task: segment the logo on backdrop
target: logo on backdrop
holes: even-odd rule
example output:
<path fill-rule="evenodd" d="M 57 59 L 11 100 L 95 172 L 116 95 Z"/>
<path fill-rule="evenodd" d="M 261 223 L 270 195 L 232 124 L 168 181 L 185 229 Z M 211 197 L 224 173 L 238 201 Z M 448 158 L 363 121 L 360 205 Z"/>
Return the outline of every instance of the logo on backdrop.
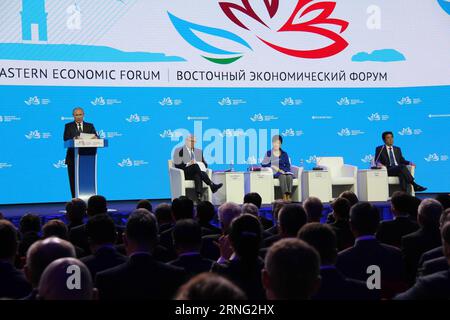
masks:
<path fill-rule="evenodd" d="M 26 139 L 31 140 L 49 139 L 51 137 L 51 133 L 49 132 L 44 132 L 42 133 L 38 130 L 33 130 L 26 134 L 25 135 Z"/>
<path fill-rule="evenodd" d="M 149 163 L 143 160 L 133 160 L 130 158 L 126 158 L 125 160 L 124 158 L 121 162 L 117 163 L 119 167 L 125 168 L 128 167 L 137 167 L 147 165 Z"/>
<path fill-rule="evenodd" d="M 94 106 L 107 106 L 112 105 L 119 104 L 123 103 L 121 101 L 117 99 L 105 98 L 101 96 L 102 97 L 97 97 L 93 100 L 90 103 Z"/>
<path fill-rule="evenodd" d="M 281 105 L 286 106 L 297 106 L 302 104 L 304 102 L 300 99 L 295 99 L 291 97 L 287 97 L 280 101 Z"/>
<path fill-rule="evenodd" d="M 347 128 L 342 128 L 341 130 L 337 132 L 337 136 L 338 135 L 342 137 L 355 136 L 364 134 L 364 132 L 360 130 L 356 130 Z"/>
<path fill-rule="evenodd" d="M 280 134 L 285 137 L 289 137 L 300 136 L 304 134 L 303 130 L 296 130 L 292 128 L 290 128 L 285 130 Z"/>
<path fill-rule="evenodd" d="M 364 102 L 362 100 L 358 99 L 351 99 L 347 97 L 342 97 L 342 98 L 335 102 L 340 106 L 347 106 L 352 105 L 363 104 Z"/>
<path fill-rule="evenodd" d="M 19 121 L 21 120 L 21 118 L 13 115 L 0 115 L 0 123 L 4 123 L 8 122 Z"/>
<path fill-rule="evenodd" d="M 5 162 L 0 162 L 0 169 L 2 169 L 11 168 L 12 166 L 12 164 Z"/>
<path fill-rule="evenodd" d="M 40 98 L 37 96 L 33 96 L 35 97 L 30 97 L 26 100 L 24 102 L 26 105 L 31 106 L 46 105 L 50 104 L 50 100 L 46 98 Z"/>
<path fill-rule="evenodd" d="M 150 120 L 150 116 L 144 115 L 140 115 L 136 113 L 135 114 L 131 114 L 128 118 L 125 118 L 126 121 L 130 123 L 134 123 L 147 122 Z"/>
<path fill-rule="evenodd" d="M 55 163 L 53 163 L 53 167 L 57 169 L 67 168 L 67 166 L 64 159 L 63 160 L 59 160 Z"/>
<path fill-rule="evenodd" d="M 107 132 L 102 129 L 96 132 L 98 137 L 101 139 L 105 139 L 107 138 L 109 139 L 123 136 L 123 134 L 118 132 Z"/>
<path fill-rule="evenodd" d="M 232 23 L 245 30 L 249 37 L 257 39 L 274 50 L 282 54 L 298 58 L 311 59 L 317 59 L 331 57 L 341 52 L 348 46 L 348 42 L 341 36 L 349 25 L 348 21 L 331 17 L 336 7 L 336 1 L 328 1 L 314 2 L 310 0 L 299 0 L 291 13 L 286 17 L 280 17 L 280 0 L 264 0 L 259 2 L 264 4 L 268 18 L 265 19 L 258 15 L 253 7 L 257 1 L 241 0 L 241 4 L 223 1 L 219 3 L 219 7 L 225 15 Z M 169 17 L 176 30 L 190 45 L 203 52 L 201 56 L 205 59 L 218 64 L 228 64 L 236 61 L 243 57 L 245 50 L 253 50 L 248 42 L 239 35 L 226 30 L 194 23 L 180 18 L 168 12 Z M 295 35 L 299 33 L 315 34 L 319 39 L 330 40 L 331 44 L 315 48 L 299 48 Z M 198 37 L 196 33 L 202 33 L 217 39 L 228 40 L 239 46 L 242 50 L 230 51 L 213 45 Z M 291 36 L 289 44 L 281 44 L 281 38 L 286 34 Z M 284 22 L 281 27 L 274 25 L 281 18 Z M 330 26 L 339 27 L 337 32 L 324 26 Z M 276 40 L 268 40 L 273 39 L 275 34 Z M 244 20 L 242 15 L 246 16 Z"/>
<path fill-rule="evenodd" d="M 182 104 L 182 100 L 180 99 L 174 99 L 170 97 L 164 97 L 163 99 L 159 101 L 159 104 L 162 106 L 178 106 Z"/>
<path fill-rule="evenodd" d="M 364 163 L 372 163 L 372 162 L 374 159 L 373 155 L 369 154 L 367 155 L 366 155 L 360 160 Z"/>
<path fill-rule="evenodd" d="M 269 122 L 274 120 L 278 120 L 278 117 L 273 115 L 264 115 L 260 113 L 256 114 L 255 114 L 251 117 L 250 118 L 251 121 L 256 122 Z"/>
<path fill-rule="evenodd" d="M 448 161 L 448 155 L 440 155 L 436 153 L 432 153 L 434 154 L 429 154 L 428 156 L 424 158 L 425 161 L 430 162 Z"/>
<path fill-rule="evenodd" d="M 421 129 L 412 129 L 409 127 L 405 128 L 402 128 L 402 130 L 398 131 L 398 134 L 402 136 L 406 136 L 419 135 L 423 133 Z"/>
<path fill-rule="evenodd" d="M 375 121 L 385 121 L 389 120 L 389 115 L 381 115 L 378 113 L 372 113 L 368 118 L 368 120 L 372 122 Z"/>
<path fill-rule="evenodd" d="M 224 106 L 235 106 L 243 104 L 246 104 L 246 101 L 242 99 L 233 99 L 229 97 L 225 97 L 218 101 L 218 103 L 219 105 Z"/>
<path fill-rule="evenodd" d="M 404 105 L 414 105 L 419 104 L 423 101 L 419 98 L 412 98 L 408 96 L 404 96 L 406 97 L 403 97 L 399 100 L 397 102 L 398 104 L 403 106 Z"/>

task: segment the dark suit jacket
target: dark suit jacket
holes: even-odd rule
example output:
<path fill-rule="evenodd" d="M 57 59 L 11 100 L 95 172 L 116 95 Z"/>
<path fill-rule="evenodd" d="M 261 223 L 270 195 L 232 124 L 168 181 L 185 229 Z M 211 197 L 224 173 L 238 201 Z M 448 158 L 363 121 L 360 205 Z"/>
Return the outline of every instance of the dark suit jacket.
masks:
<path fill-rule="evenodd" d="M 387 167 L 390 167 L 390 162 L 388 152 L 386 145 L 383 149 L 383 146 L 377 146 L 376 149 L 374 159 L 375 160 L 380 163 Z M 409 161 L 405 160 L 402 154 L 402 152 L 400 148 L 396 146 L 393 146 L 393 150 L 394 154 L 396 160 L 399 165 L 409 165 L 410 163 Z"/>
<path fill-rule="evenodd" d="M 268 237 L 263 240 L 263 243 L 262 248 L 268 248 L 274 243 L 281 239 L 281 236 L 278 234 L 274 234 L 276 235 L 270 236 Z"/>
<path fill-rule="evenodd" d="M 336 266 L 338 270 L 342 272 L 346 277 L 366 282 L 370 274 L 367 274 L 367 267 L 373 265 L 379 266 L 381 273 L 381 289 L 383 298 L 390 298 L 396 293 L 400 292 L 406 288 L 403 274 L 404 270 L 401 252 L 398 248 L 383 244 L 375 240 L 364 240 L 356 241 L 354 246 L 343 251 L 338 254 Z"/>
<path fill-rule="evenodd" d="M 63 137 L 64 141 L 70 140 L 75 138 L 79 136 L 80 134 L 78 131 L 75 121 L 71 121 L 73 122 L 66 123 L 65 126 L 64 133 Z M 93 124 L 87 122 L 83 122 L 83 133 L 96 134 L 96 130 Z M 70 161 L 74 156 L 74 150 L 73 148 L 69 148 L 67 149 L 66 158 L 66 162 Z M 85 148 L 80 150 L 81 153 L 91 154 L 96 151 L 96 148 Z M 92 149 L 94 150 L 89 150 Z"/>
<path fill-rule="evenodd" d="M 414 283 L 420 258 L 423 253 L 434 248 L 441 246 L 441 237 L 440 232 L 438 228 L 431 229 L 427 228 L 421 228 L 416 231 L 403 237 L 402 236 L 401 244 L 402 252 L 405 265 L 405 270 L 407 277 L 408 283 L 413 284 Z"/>
<path fill-rule="evenodd" d="M 160 245 L 157 245 L 154 249 L 152 254 L 154 258 L 154 259 L 160 262 L 166 263 L 175 259 L 176 257 L 175 255 L 164 247 Z M 124 244 L 119 244 L 115 246 L 115 248 L 119 254 L 124 255 L 126 256 L 127 254 Z"/>
<path fill-rule="evenodd" d="M 167 300 L 173 298 L 178 288 L 184 283 L 186 274 L 183 269 L 168 265 L 157 261 L 149 254 L 136 254 L 131 256 L 127 262 L 110 269 L 98 273 L 96 277 L 96 286 L 99 291 L 99 296 L 101 300 L 139 300 L 143 299 L 150 300 Z"/>
<path fill-rule="evenodd" d="M 31 286 L 26 279 L 23 273 L 15 268 L 11 263 L 0 261 L 0 298 L 4 298 L 19 299 L 24 297 L 28 295 L 31 291 Z"/>
<path fill-rule="evenodd" d="M 400 294 L 395 297 L 396 300 L 434 300 L 443 299 L 448 300 L 450 297 L 450 268 L 444 271 L 443 271 L 419 278 L 417 280 L 414 286 L 405 292 Z"/>
<path fill-rule="evenodd" d="M 348 220 L 340 220 L 330 224 L 331 228 L 332 227 L 336 234 L 338 251 L 341 251 L 348 248 L 353 246 L 354 244 L 354 240 L 355 240 L 352 232 L 350 228 L 350 225 Z"/>
<path fill-rule="evenodd" d="M 239 260 L 235 260 L 229 261 L 224 264 L 215 263 L 212 268 L 211 271 L 226 277 L 243 290 L 246 294 L 249 300 L 261 300 L 265 299 L 265 292 L 262 285 L 261 275 L 261 271 L 264 267 L 264 263 L 262 259 L 258 258 L 258 259 L 250 263 Z"/>
<path fill-rule="evenodd" d="M 186 168 L 186 164 L 190 162 L 191 161 L 190 156 L 190 154 L 185 144 L 185 146 L 178 148 L 174 151 L 173 160 L 174 166 L 179 169 L 184 169 Z M 207 168 L 208 166 L 203 156 L 203 153 L 201 149 L 194 148 L 194 153 L 196 161 L 200 161 L 204 163 Z"/>
<path fill-rule="evenodd" d="M 426 261 L 441 257 L 443 257 L 443 248 L 444 247 L 440 246 L 433 249 L 424 252 L 420 258 L 419 263 L 419 268 L 423 266 L 423 265 Z"/>
<path fill-rule="evenodd" d="M 438 272 L 446 270 L 449 268 L 448 260 L 446 257 L 442 256 L 442 257 L 437 258 L 426 261 L 423 265 L 422 269 L 418 270 L 418 272 L 420 276 L 424 276 L 432 274 Z"/>
<path fill-rule="evenodd" d="M 94 280 L 97 273 L 124 263 L 128 260 L 127 257 L 119 253 L 114 247 L 109 247 L 105 246 L 100 248 L 93 254 L 85 257 L 80 260 L 87 266 L 91 273 Z"/>
<path fill-rule="evenodd" d="M 365 282 L 347 278 L 335 268 L 331 269 L 324 269 L 320 270 L 321 282 L 319 290 L 312 298 L 314 300 L 376 300 L 380 298 L 379 290 L 369 290 Z"/>
<path fill-rule="evenodd" d="M 382 221 L 379 226 L 378 230 L 376 234 L 377 239 L 381 242 L 387 244 L 400 248 L 401 246 L 401 238 L 406 235 L 414 232 L 418 230 L 419 228 L 418 224 L 409 218 L 409 216 L 399 216 L 392 220 L 386 221 Z"/>
<path fill-rule="evenodd" d="M 202 237 L 202 241 L 201 248 L 200 252 L 203 257 L 216 261 L 220 256 L 220 252 L 219 247 L 214 242 L 218 242 L 220 237 L 221 237 L 221 234 L 210 234 L 212 235 L 207 235 Z"/>
<path fill-rule="evenodd" d="M 203 258 L 200 254 L 191 255 L 183 255 L 179 256 L 176 260 L 169 262 L 169 265 L 171 265 L 182 268 L 187 272 L 189 278 L 194 276 L 203 272 L 209 272 L 214 262 L 213 260 Z"/>
<path fill-rule="evenodd" d="M 168 261 L 175 259 L 176 257 L 175 247 L 174 246 L 172 234 L 173 230 L 173 226 L 172 228 L 168 229 L 160 234 L 159 243 L 168 250 L 172 258 Z M 211 234 L 210 230 L 203 227 L 201 227 L 201 232 L 202 236 Z"/>

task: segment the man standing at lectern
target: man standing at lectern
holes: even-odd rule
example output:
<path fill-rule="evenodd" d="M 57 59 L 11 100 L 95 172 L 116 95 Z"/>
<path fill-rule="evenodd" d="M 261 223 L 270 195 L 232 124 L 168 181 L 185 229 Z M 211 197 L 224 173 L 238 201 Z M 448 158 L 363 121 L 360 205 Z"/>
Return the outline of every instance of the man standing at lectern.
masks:
<path fill-rule="evenodd" d="M 84 122 L 84 111 L 81 107 L 77 107 L 73 109 L 73 113 L 74 121 L 66 124 L 64 132 L 64 141 L 80 138 L 79 137 L 81 133 L 94 134 L 96 135 L 96 130 L 93 124 L 91 123 Z M 67 166 L 71 192 L 72 198 L 75 198 L 75 165 L 74 148 L 68 148 L 67 150 L 65 162 Z M 96 148 L 86 148 L 80 151 L 80 153 L 87 154 L 96 154 Z"/>
<path fill-rule="evenodd" d="M 382 140 L 384 141 L 384 145 L 377 147 L 375 153 L 375 163 L 378 167 L 379 163 L 387 168 L 388 176 L 397 176 L 399 179 L 401 190 L 410 193 L 411 184 L 415 192 L 420 192 L 424 191 L 428 188 L 421 186 L 415 182 L 414 178 L 407 167 L 408 165 L 415 166 L 412 162 L 405 160 L 399 147 L 393 145 L 394 143 L 394 137 L 392 132 L 388 131 L 382 133 Z"/>
<path fill-rule="evenodd" d="M 197 198 L 196 200 L 200 202 L 202 200 L 203 192 L 202 182 L 204 182 L 210 187 L 212 192 L 214 193 L 223 186 L 220 184 L 215 184 L 211 181 L 206 172 L 207 164 L 203 156 L 202 150 L 195 148 L 196 138 L 194 135 L 188 135 L 184 146 L 176 149 L 174 152 L 173 161 L 175 167 L 184 171 L 186 180 L 194 180 L 196 194 Z"/>

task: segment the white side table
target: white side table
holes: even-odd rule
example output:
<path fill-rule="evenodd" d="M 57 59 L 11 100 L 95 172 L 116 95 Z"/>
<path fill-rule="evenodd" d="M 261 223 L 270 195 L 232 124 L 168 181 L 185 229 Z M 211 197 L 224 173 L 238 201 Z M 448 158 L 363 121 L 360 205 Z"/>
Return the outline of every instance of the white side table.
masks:
<path fill-rule="evenodd" d="M 303 200 L 311 196 L 319 198 L 323 202 L 330 202 L 332 199 L 332 192 L 331 177 L 329 172 L 325 170 L 318 171 L 312 170 L 303 171 L 302 178 L 302 188 Z"/>
<path fill-rule="evenodd" d="M 223 186 L 217 192 L 212 194 L 212 203 L 215 205 L 220 205 L 226 202 L 234 202 L 238 204 L 242 204 L 245 193 L 244 192 L 244 172 L 213 172 L 212 181 L 217 184 L 223 183 Z"/>
<path fill-rule="evenodd" d="M 268 171 L 253 171 L 245 172 L 245 193 L 254 192 L 258 193 L 261 196 L 263 204 L 271 204 L 274 196 L 273 175 L 272 170 Z"/>
<path fill-rule="evenodd" d="M 364 170 L 358 170 L 358 196 L 361 201 L 387 201 L 389 197 L 389 192 L 387 170 L 380 170 L 366 169 Z"/>

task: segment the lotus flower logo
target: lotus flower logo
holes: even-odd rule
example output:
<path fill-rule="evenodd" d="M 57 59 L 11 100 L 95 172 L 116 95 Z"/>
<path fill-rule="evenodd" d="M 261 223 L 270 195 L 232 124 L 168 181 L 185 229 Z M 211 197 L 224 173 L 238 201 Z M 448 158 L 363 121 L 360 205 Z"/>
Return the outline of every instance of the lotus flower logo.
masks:
<path fill-rule="evenodd" d="M 258 0 L 254 0 L 251 5 L 249 0 L 240 0 L 241 4 L 229 2 L 219 2 L 220 8 L 230 21 L 241 28 L 253 33 L 256 38 L 271 48 L 283 54 L 299 58 L 316 59 L 330 57 L 342 51 L 348 46 L 348 42 L 340 35 L 347 29 L 349 23 L 343 20 L 330 17 L 336 7 L 336 3 L 332 1 L 299 0 L 285 23 L 280 27 L 274 27 L 272 21 L 278 19 L 280 0 L 262 0 L 268 17 L 268 22 L 259 16 L 253 7 Z M 183 38 L 194 47 L 206 53 L 220 56 L 220 58 L 201 55 L 206 59 L 216 63 L 225 64 L 231 63 L 241 58 L 245 52 L 232 52 L 210 45 L 198 37 L 194 32 L 198 32 L 232 41 L 247 49 L 253 50 L 244 38 L 225 30 L 195 24 L 179 18 L 169 13 L 172 23 Z M 277 43 L 272 40 L 273 36 L 268 37 L 269 32 L 272 36 L 274 33 L 280 37 L 285 34 L 301 32 L 313 34 L 326 38 L 331 41 L 331 44 L 316 49 L 302 49 Z M 333 25 L 339 27 L 339 33 L 326 29 L 323 25 Z M 263 32 L 253 24 L 258 25 L 268 32 Z M 241 20 L 244 14 L 246 16 L 245 23 Z"/>

